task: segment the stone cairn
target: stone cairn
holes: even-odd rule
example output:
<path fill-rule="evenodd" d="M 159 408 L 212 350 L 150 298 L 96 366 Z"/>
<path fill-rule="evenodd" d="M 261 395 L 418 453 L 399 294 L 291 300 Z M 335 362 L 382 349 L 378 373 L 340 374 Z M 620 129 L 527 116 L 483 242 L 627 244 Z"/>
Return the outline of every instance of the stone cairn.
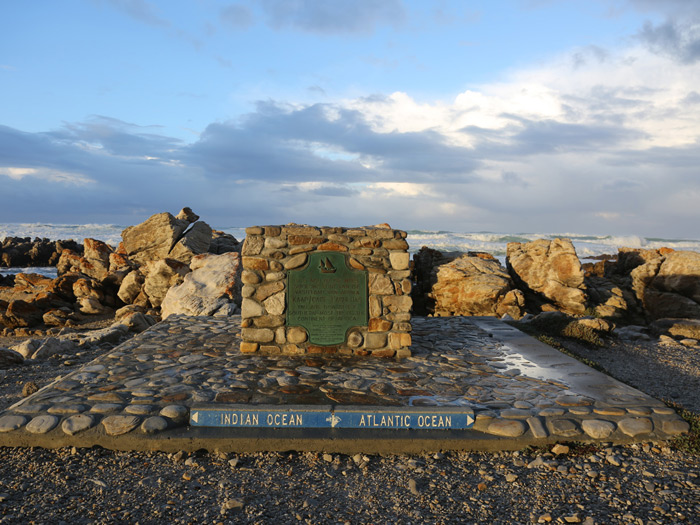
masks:
<path fill-rule="evenodd" d="M 408 247 L 406 232 L 392 229 L 387 225 L 354 228 L 336 227 L 320 227 L 290 224 L 283 226 L 254 226 L 246 229 L 247 236 L 242 249 L 242 314 L 241 351 L 245 353 L 261 352 L 290 354 L 321 353 L 383 357 L 410 357 L 411 334 L 410 312 L 412 305 Z M 332 344 L 320 344 L 314 341 L 314 335 L 290 318 L 289 309 L 297 303 L 305 303 L 299 308 L 313 310 L 313 305 L 289 292 L 290 274 L 310 268 L 312 260 L 314 267 L 321 265 L 321 271 L 334 271 L 333 266 L 346 265 L 344 271 L 364 274 L 366 290 L 358 289 L 349 291 L 368 300 L 359 306 L 366 308 L 365 321 L 358 322 L 345 330 L 343 340 Z M 329 294 L 341 301 L 347 300 L 347 296 L 330 290 Z M 328 263 L 330 270 L 324 270 L 322 266 Z M 357 309 L 356 302 L 347 309 Z M 325 315 L 321 310 L 318 315 Z"/>

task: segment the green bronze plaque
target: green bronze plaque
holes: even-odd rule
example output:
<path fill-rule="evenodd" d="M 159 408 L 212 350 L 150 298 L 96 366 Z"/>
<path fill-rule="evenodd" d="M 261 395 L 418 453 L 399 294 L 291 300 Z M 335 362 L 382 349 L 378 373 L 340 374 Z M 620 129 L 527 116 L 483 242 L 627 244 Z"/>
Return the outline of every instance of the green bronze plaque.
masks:
<path fill-rule="evenodd" d="M 341 344 L 345 342 L 348 329 L 355 326 L 368 326 L 368 289 L 367 272 L 351 269 L 347 263 L 347 256 L 343 253 L 318 251 L 310 254 L 307 265 L 299 270 L 289 271 L 287 277 L 287 326 L 301 326 L 307 330 L 310 343 L 322 346 Z"/>

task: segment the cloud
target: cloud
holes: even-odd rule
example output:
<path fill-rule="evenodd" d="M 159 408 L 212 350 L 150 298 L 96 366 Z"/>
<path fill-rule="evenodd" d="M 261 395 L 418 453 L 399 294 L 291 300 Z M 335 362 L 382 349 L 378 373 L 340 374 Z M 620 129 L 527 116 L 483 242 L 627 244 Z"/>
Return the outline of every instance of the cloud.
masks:
<path fill-rule="evenodd" d="M 244 5 L 236 4 L 231 4 L 222 9 L 221 10 L 219 16 L 222 22 L 227 26 L 236 30 L 243 30 L 249 28 L 253 22 L 253 17 L 250 9 Z"/>
<path fill-rule="evenodd" d="M 130 17 L 140 22 L 157 27 L 170 27 L 170 22 L 156 14 L 155 9 L 151 3 L 145 0 L 107 0 L 111 5 L 118 10 L 126 14 Z"/>
<path fill-rule="evenodd" d="M 431 130 L 416 132 L 393 132 L 385 133 L 375 130 L 359 111 L 332 104 L 315 104 L 296 108 L 263 101 L 258 104 L 257 111 L 245 116 L 241 121 L 212 124 L 205 129 L 199 141 L 188 148 L 187 160 L 204 165 L 211 173 L 243 179 L 248 178 L 285 181 L 350 179 L 357 182 L 390 181 L 467 180 L 478 164 L 469 150 L 448 143 L 443 135 Z M 329 156 L 328 151 L 337 153 Z"/>
<path fill-rule="evenodd" d="M 385 24 L 396 25 L 402 23 L 406 16 L 402 3 L 398 0 L 358 0 L 338 2 L 321 2 L 314 0 L 258 0 L 268 23 L 273 29 L 292 29 L 311 33 L 327 35 L 334 34 L 371 34 L 377 26 Z"/>
<path fill-rule="evenodd" d="M 685 64 L 695 64 L 700 58 L 700 18 L 696 17 L 690 21 L 678 21 L 671 19 L 657 25 L 647 22 L 637 36 L 652 52 L 668 55 Z"/>
<path fill-rule="evenodd" d="M 161 127 L 136 124 L 102 115 L 67 123 L 58 129 L 33 134 L 0 125 L 0 219 L 63 222 L 107 221 L 128 224 L 156 212 L 190 206 L 214 226 L 296 222 L 353 225 L 387 222 L 400 228 L 509 231 L 570 231 L 697 236 L 700 151 L 700 70 L 637 43 L 629 48 L 591 55 L 576 65 L 574 49 L 543 65 L 511 72 L 496 83 L 474 86 L 448 100 L 422 100 L 406 92 L 385 93 L 305 105 L 281 100 L 259 101 L 248 113 L 227 121 L 214 121 L 188 143 L 172 138 Z"/>

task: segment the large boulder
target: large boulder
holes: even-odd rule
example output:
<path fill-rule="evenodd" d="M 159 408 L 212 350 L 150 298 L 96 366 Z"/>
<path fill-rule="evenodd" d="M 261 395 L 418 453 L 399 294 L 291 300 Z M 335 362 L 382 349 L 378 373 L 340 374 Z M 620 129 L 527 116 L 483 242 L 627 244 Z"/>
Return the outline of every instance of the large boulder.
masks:
<path fill-rule="evenodd" d="M 507 243 L 507 264 L 508 270 L 517 287 L 544 304 L 550 303 L 557 309 L 574 314 L 583 314 L 586 308 L 586 299 L 583 270 L 572 243 L 569 239 L 559 239 L 550 240 L 542 239 L 526 243 Z"/>
<path fill-rule="evenodd" d="M 59 276 L 70 274 L 82 274 L 101 281 L 106 279 L 110 271 L 110 257 L 114 250 L 107 244 L 98 240 L 86 238 L 83 244 L 83 255 L 69 249 L 64 250 L 57 264 L 57 272 Z"/>
<path fill-rule="evenodd" d="M 511 278 L 497 260 L 466 255 L 437 267 L 437 278 L 429 296 L 435 300 L 434 313 L 439 316 L 459 315 L 476 316 L 500 316 L 507 314 L 514 318 L 519 318 L 523 315 L 524 299 L 521 292 L 514 290 Z"/>
<path fill-rule="evenodd" d="M 207 252 L 211 238 L 211 229 L 205 224 L 198 226 L 196 221 L 191 229 L 190 238 L 182 242 L 177 251 L 177 257 L 172 257 L 171 252 L 179 241 L 184 238 L 188 227 L 198 218 L 189 208 L 184 208 L 177 217 L 167 212 L 155 214 L 141 224 L 126 228 L 122 233 L 123 246 L 126 256 L 132 261 L 140 265 L 170 257 L 187 262 L 194 255 Z M 205 240 L 207 228 L 209 232 L 209 240 Z"/>
<path fill-rule="evenodd" d="M 134 270 L 126 275 L 120 285 L 117 295 L 127 305 L 132 304 L 140 293 L 145 280 L 145 278 L 139 270 Z"/>
<path fill-rule="evenodd" d="M 685 251 L 676 251 L 665 254 L 660 262 L 655 260 L 633 270 L 632 274 L 646 267 L 649 271 L 645 273 L 645 287 L 640 289 L 642 301 L 645 309 L 653 319 L 668 318 L 685 318 L 700 319 L 700 253 Z"/>
<path fill-rule="evenodd" d="M 236 251 L 219 255 L 207 254 L 194 257 L 190 264 L 192 272 L 186 275 L 182 283 L 169 289 L 161 305 L 162 318 L 174 314 L 180 314 L 196 316 L 203 315 L 212 315 L 225 307 L 229 309 L 229 303 L 240 304 L 240 256 Z"/>
<path fill-rule="evenodd" d="M 151 305 L 156 308 L 160 306 L 168 291 L 171 287 L 182 283 L 185 276 L 190 270 L 188 265 L 175 259 L 166 258 L 160 260 L 149 262 L 146 266 L 147 273 L 142 290 L 147 297 Z"/>
<path fill-rule="evenodd" d="M 204 222 L 200 221 L 193 224 L 175 244 L 167 257 L 189 264 L 193 257 L 199 254 L 204 254 L 208 252 L 212 237 L 212 230 L 210 226 Z"/>
<path fill-rule="evenodd" d="M 220 254 L 231 252 L 241 252 L 242 247 L 242 243 L 237 240 L 233 235 L 217 230 L 212 230 L 212 238 L 209 247 L 209 253 Z"/>

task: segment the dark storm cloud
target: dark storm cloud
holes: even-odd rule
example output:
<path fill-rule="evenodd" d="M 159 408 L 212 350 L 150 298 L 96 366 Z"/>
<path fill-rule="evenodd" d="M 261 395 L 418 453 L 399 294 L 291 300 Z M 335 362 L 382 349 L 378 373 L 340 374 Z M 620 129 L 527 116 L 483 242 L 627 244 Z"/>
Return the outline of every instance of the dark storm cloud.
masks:
<path fill-rule="evenodd" d="M 363 34 L 372 33 L 377 25 L 402 23 L 406 15 L 402 3 L 398 0 L 358 0 L 334 2 L 328 2 L 313 0 L 257 0 L 267 18 L 268 25 L 276 29 L 284 29 L 289 28 L 317 34 Z"/>
<path fill-rule="evenodd" d="M 247 116 L 239 123 L 213 124 L 207 127 L 200 140 L 188 149 L 187 159 L 217 174 L 246 178 L 288 181 L 320 180 L 387 181 L 422 182 L 467 177 L 479 164 L 470 151 L 464 148 L 447 144 L 442 136 L 435 131 L 378 133 L 372 129 L 359 112 L 325 104 L 317 104 L 297 109 L 290 109 L 268 102 L 259 104 L 256 112 Z M 372 169 L 365 168 L 362 162 L 376 166 Z M 345 160 L 348 155 L 358 160 Z"/>
<path fill-rule="evenodd" d="M 695 64 L 700 58 L 700 18 L 697 14 L 689 20 L 682 21 L 671 19 L 657 25 L 647 22 L 637 36 L 652 52 L 667 55 L 684 64 Z"/>

